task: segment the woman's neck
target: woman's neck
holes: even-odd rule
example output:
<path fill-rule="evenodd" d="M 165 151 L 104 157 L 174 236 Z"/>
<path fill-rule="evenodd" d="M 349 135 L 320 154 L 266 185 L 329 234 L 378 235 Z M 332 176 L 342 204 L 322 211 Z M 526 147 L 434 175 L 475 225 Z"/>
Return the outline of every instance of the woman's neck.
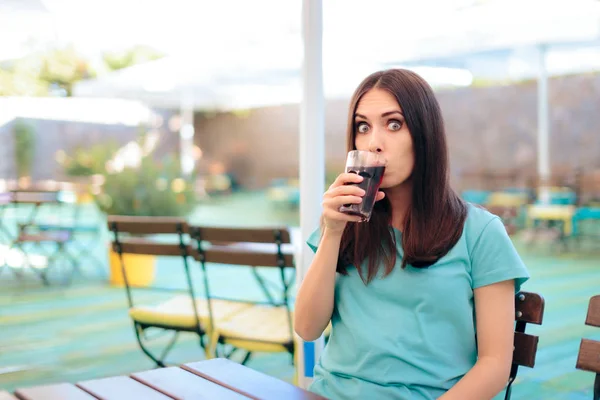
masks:
<path fill-rule="evenodd" d="M 385 193 L 391 205 L 392 211 L 392 226 L 401 231 L 404 229 L 404 224 L 405 218 L 411 205 L 412 197 L 412 185 L 410 181 L 409 182 L 405 182 L 397 186 L 391 188 L 385 189 Z"/>

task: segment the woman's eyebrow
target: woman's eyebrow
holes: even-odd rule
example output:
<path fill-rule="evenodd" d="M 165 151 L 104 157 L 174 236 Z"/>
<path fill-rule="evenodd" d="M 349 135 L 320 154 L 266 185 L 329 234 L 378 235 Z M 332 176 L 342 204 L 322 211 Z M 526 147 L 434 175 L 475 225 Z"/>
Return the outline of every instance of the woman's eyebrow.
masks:
<path fill-rule="evenodd" d="M 402 116 L 404 116 L 402 112 L 398 110 L 391 110 L 393 111 L 388 111 L 383 113 L 381 116 L 382 117 L 386 117 L 395 114 L 399 114 Z M 367 120 L 368 118 L 363 115 L 356 113 L 355 116 L 355 118 L 359 118 Z"/>
<path fill-rule="evenodd" d="M 385 117 L 386 117 L 390 115 L 397 114 L 401 114 L 399 115 L 404 116 L 402 112 L 398 110 L 392 110 L 394 111 L 389 111 L 384 113 L 380 116 Z"/>

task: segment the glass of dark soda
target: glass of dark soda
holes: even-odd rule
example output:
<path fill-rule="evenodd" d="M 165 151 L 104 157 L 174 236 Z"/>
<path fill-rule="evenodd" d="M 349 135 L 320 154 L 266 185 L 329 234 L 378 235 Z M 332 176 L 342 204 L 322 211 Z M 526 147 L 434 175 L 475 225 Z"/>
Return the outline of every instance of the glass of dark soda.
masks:
<path fill-rule="evenodd" d="M 360 204 L 350 204 L 344 205 L 340 208 L 340 212 L 361 217 L 361 222 L 366 222 L 370 220 L 376 197 L 384 175 L 386 164 L 386 160 L 379 154 L 374 152 L 354 150 L 348 153 L 346 164 L 346 172 L 358 174 L 363 177 L 363 181 L 357 184 L 350 183 L 359 187 L 366 192 Z"/>

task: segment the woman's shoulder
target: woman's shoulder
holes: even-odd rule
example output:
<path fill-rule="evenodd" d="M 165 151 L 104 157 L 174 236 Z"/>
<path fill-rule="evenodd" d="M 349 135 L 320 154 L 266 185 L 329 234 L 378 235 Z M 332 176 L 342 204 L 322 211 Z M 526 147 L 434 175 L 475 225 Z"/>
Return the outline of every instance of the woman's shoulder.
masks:
<path fill-rule="evenodd" d="M 493 214 L 480 205 L 469 203 L 467 203 L 467 215 L 464 226 L 464 234 L 473 238 L 479 237 L 489 224 L 496 223 L 493 225 L 502 224 L 500 219 L 497 215 Z"/>

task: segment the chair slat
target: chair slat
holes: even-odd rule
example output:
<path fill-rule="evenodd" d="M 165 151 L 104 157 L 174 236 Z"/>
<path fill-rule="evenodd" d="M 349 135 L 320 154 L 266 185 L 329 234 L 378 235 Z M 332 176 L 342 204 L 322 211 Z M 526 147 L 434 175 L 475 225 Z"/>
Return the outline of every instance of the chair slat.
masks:
<path fill-rule="evenodd" d="M 17 191 L 12 191 L 12 200 L 14 203 L 27 204 L 40 204 L 59 203 L 60 199 L 61 191 L 32 191 L 21 190 Z"/>
<path fill-rule="evenodd" d="M 81 389 L 71 384 L 61 383 L 62 384 L 57 384 L 33 387 L 29 388 L 17 389 L 15 392 L 16 397 L 22 400 L 89 400 L 97 398 L 87 393 Z"/>
<path fill-rule="evenodd" d="M 111 215 L 107 217 L 108 229 L 112 231 L 114 225 L 119 232 L 134 234 L 177 234 L 177 226 L 182 226 L 184 231 L 187 232 L 188 228 L 187 222 L 183 218 L 163 217 L 144 217 Z"/>
<path fill-rule="evenodd" d="M 85 381 L 77 383 L 77 386 L 82 389 L 98 398 L 105 400 L 128 400 L 133 399 L 156 400 L 165 400 L 171 398 L 131 378 L 122 376 L 99 379 Z"/>
<path fill-rule="evenodd" d="M 596 295 L 591 298 L 589 302 L 588 310 L 586 319 L 585 324 L 591 326 L 600 327 L 600 295 Z"/>
<path fill-rule="evenodd" d="M 513 364 L 534 368 L 539 338 L 538 336 L 517 332 L 515 332 L 514 341 Z"/>
<path fill-rule="evenodd" d="M 190 229 L 199 233 L 201 240 L 211 242 L 220 242 L 224 243 L 231 242 L 242 242 L 265 243 L 275 243 L 275 233 L 278 232 L 281 234 L 281 243 L 289 244 L 291 241 L 289 230 L 285 227 L 261 228 L 231 228 L 209 227 L 204 227 L 192 226 Z"/>
<path fill-rule="evenodd" d="M 120 242 L 122 252 L 129 254 L 137 254 L 161 256 L 182 256 L 182 252 L 178 244 L 168 243 L 158 243 L 154 241 L 139 239 L 127 239 Z M 113 250 L 117 253 L 117 243 L 113 241 Z M 190 247 L 186 246 L 188 253 L 190 252 Z"/>
<path fill-rule="evenodd" d="M 545 302 L 543 297 L 539 294 L 527 292 L 519 292 L 515 297 L 516 320 L 534 324 L 541 325 L 543 320 Z"/>
<path fill-rule="evenodd" d="M 279 266 L 277 252 L 271 252 L 253 251 L 227 246 L 212 246 L 204 252 L 206 262 L 220 264 L 239 265 L 250 266 L 273 267 Z M 294 258 L 292 253 L 283 253 L 285 266 L 290 267 L 294 267 Z M 201 260 L 199 254 L 195 249 L 192 254 L 197 260 Z"/>
<path fill-rule="evenodd" d="M 223 358 L 218 358 L 184 365 L 182 368 L 206 379 L 228 388 L 253 399 L 285 399 L 308 400 L 324 399 L 323 397 L 304 390 L 293 385 L 251 369 L 242 365 Z"/>
<path fill-rule="evenodd" d="M 177 399 L 202 399 L 211 400 L 215 399 L 230 400 L 246 399 L 248 398 L 234 391 L 224 387 L 177 367 L 164 368 L 135 373 L 131 375 L 132 378 L 172 398 Z"/>
<path fill-rule="evenodd" d="M 576 368 L 579 369 L 596 373 L 600 373 L 600 342 L 598 341 L 587 339 L 581 339 L 580 347 L 576 364 Z"/>

